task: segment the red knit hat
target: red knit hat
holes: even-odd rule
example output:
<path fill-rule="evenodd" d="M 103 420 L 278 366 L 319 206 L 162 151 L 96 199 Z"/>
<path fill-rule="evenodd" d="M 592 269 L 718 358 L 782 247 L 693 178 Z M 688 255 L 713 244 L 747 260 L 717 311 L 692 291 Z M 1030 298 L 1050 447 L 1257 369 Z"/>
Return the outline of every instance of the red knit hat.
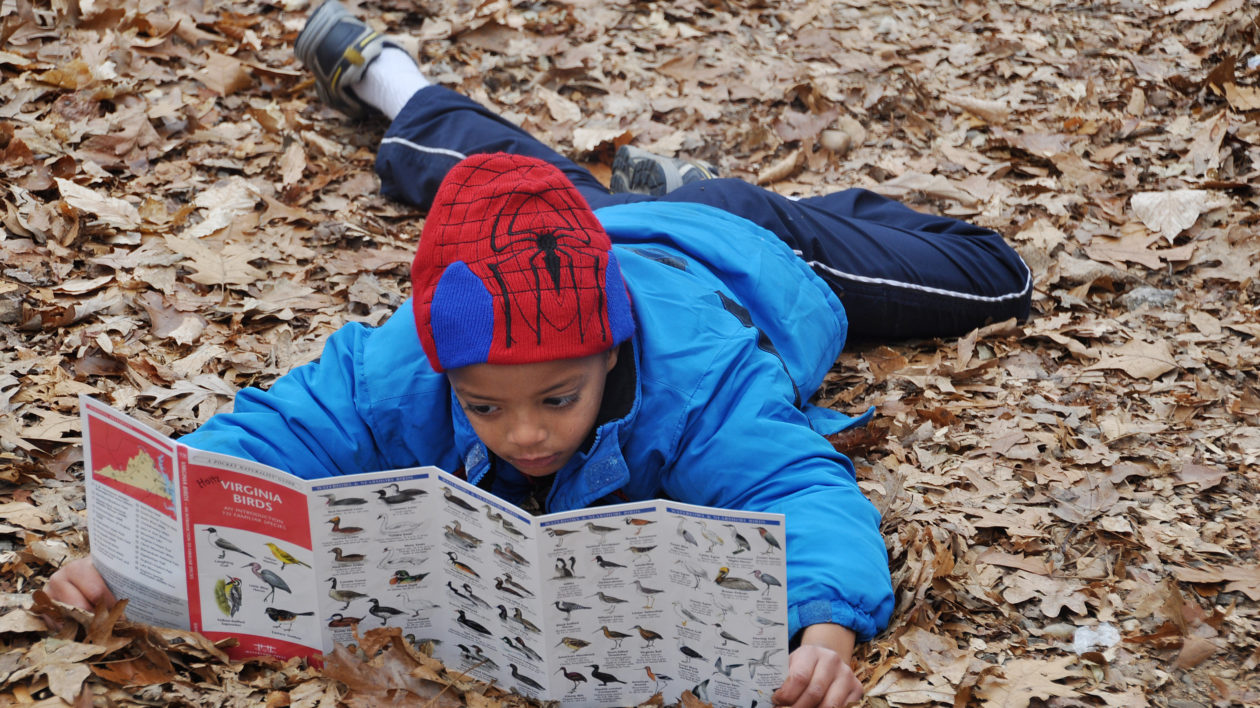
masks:
<path fill-rule="evenodd" d="M 479 363 L 518 364 L 581 357 L 605 351 L 630 337 L 634 328 L 629 298 L 608 236 L 581 195 L 559 169 L 539 159 L 509 153 L 477 154 L 462 160 L 444 177 L 424 226 L 412 271 L 414 310 L 418 335 L 433 370 L 440 371 Z"/>

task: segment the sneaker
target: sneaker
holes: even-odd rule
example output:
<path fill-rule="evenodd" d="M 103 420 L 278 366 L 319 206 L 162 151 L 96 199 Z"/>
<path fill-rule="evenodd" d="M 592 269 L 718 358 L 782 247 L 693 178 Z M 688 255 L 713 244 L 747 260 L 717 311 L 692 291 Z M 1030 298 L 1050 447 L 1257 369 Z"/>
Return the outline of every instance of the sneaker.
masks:
<path fill-rule="evenodd" d="M 362 78 L 368 65 L 387 46 L 397 46 L 354 16 L 336 0 L 328 0 L 313 13 L 298 36 L 295 45 L 295 54 L 302 64 L 314 73 L 316 87 L 321 100 L 336 109 L 352 117 L 359 117 L 368 112 L 370 107 L 358 99 L 350 87 Z"/>
<path fill-rule="evenodd" d="M 661 196 L 686 184 L 718 177 L 716 168 L 706 163 L 662 156 L 629 145 L 619 148 L 613 163 L 609 190 L 613 193 L 634 193 Z"/>

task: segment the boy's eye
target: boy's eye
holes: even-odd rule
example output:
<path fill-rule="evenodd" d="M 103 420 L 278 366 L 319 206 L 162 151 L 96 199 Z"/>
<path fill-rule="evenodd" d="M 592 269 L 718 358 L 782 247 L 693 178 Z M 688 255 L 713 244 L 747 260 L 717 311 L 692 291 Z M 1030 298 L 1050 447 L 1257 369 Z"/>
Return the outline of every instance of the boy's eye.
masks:
<path fill-rule="evenodd" d="M 544 404 L 549 407 L 558 408 L 568 407 L 578 400 L 578 395 L 569 395 L 567 396 L 563 396 L 549 397 L 544 399 Z"/>
<path fill-rule="evenodd" d="M 497 407 L 487 404 L 465 404 L 463 409 L 467 412 L 477 416 L 486 416 L 491 414 L 497 410 Z"/>

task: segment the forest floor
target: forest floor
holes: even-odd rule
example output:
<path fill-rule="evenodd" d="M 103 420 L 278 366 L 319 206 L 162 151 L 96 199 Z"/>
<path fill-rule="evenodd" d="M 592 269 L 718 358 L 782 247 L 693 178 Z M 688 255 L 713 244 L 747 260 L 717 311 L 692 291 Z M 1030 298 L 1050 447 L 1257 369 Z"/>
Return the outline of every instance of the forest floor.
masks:
<path fill-rule="evenodd" d="M 819 402 L 853 413 L 878 407 L 866 430 L 835 442 L 856 460 L 863 488 L 882 511 L 898 601 L 891 627 L 856 652 L 868 705 L 1103 706 L 1260 705 L 1260 192 L 1260 11 L 1247 0 L 975 2 L 960 0 L 558 0 L 375 0 L 358 10 L 416 54 L 433 80 L 475 97 L 605 177 L 616 145 L 709 159 L 723 171 L 798 196 L 860 186 L 1001 231 L 1033 269 L 1033 315 L 1026 323 L 999 322 L 959 339 L 861 345 L 841 355 Z M 348 320 L 379 324 L 408 296 L 408 265 L 424 216 L 378 195 L 372 160 L 384 121 L 353 122 L 323 106 L 290 48 L 310 9 L 304 1 L 0 0 L 0 581 L 0 704 L 367 705 L 443 691 L 435 705 L 526 703 L 448 675 L 381 633 L 364 638 L 364 655 L 341 651 L 320 671 L 296 661 L 230 662 L 204 638 L 65 611 L 61 629 L 49 631 L 29 608 L 48 574 L 86 549 L 77 394 L 92 394 L 170 433 L 187 432 L 229 404 L 236 389 L 261 384 L 318 356 L 323 339 Z"/>

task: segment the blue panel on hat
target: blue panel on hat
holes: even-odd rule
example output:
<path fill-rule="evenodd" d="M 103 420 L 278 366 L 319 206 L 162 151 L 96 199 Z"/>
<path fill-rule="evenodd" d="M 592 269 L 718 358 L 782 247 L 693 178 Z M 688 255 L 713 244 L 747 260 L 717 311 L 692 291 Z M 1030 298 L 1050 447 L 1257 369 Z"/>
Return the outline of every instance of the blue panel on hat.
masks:
<path fill-rule="evenodd" d="M 608 304 L 608 319 L 614 343 L 620 343 L 632 335 L 635 327 L 632 310 L 627 291 L 623 281 L 618 261 L 613 253 L 608 251 L 608 260 L 604 281 Z"/>
<path fill-rule="evenodd" d="M 492 296 L 480 279 L 461 261 L 456 261 L 445 269 L 435 289 L 430 310 L 430 319 L 433 338 L 439 361 L 445 370 L 485 362 L 492 344 L 494 323 L 494 306 Z"/>

